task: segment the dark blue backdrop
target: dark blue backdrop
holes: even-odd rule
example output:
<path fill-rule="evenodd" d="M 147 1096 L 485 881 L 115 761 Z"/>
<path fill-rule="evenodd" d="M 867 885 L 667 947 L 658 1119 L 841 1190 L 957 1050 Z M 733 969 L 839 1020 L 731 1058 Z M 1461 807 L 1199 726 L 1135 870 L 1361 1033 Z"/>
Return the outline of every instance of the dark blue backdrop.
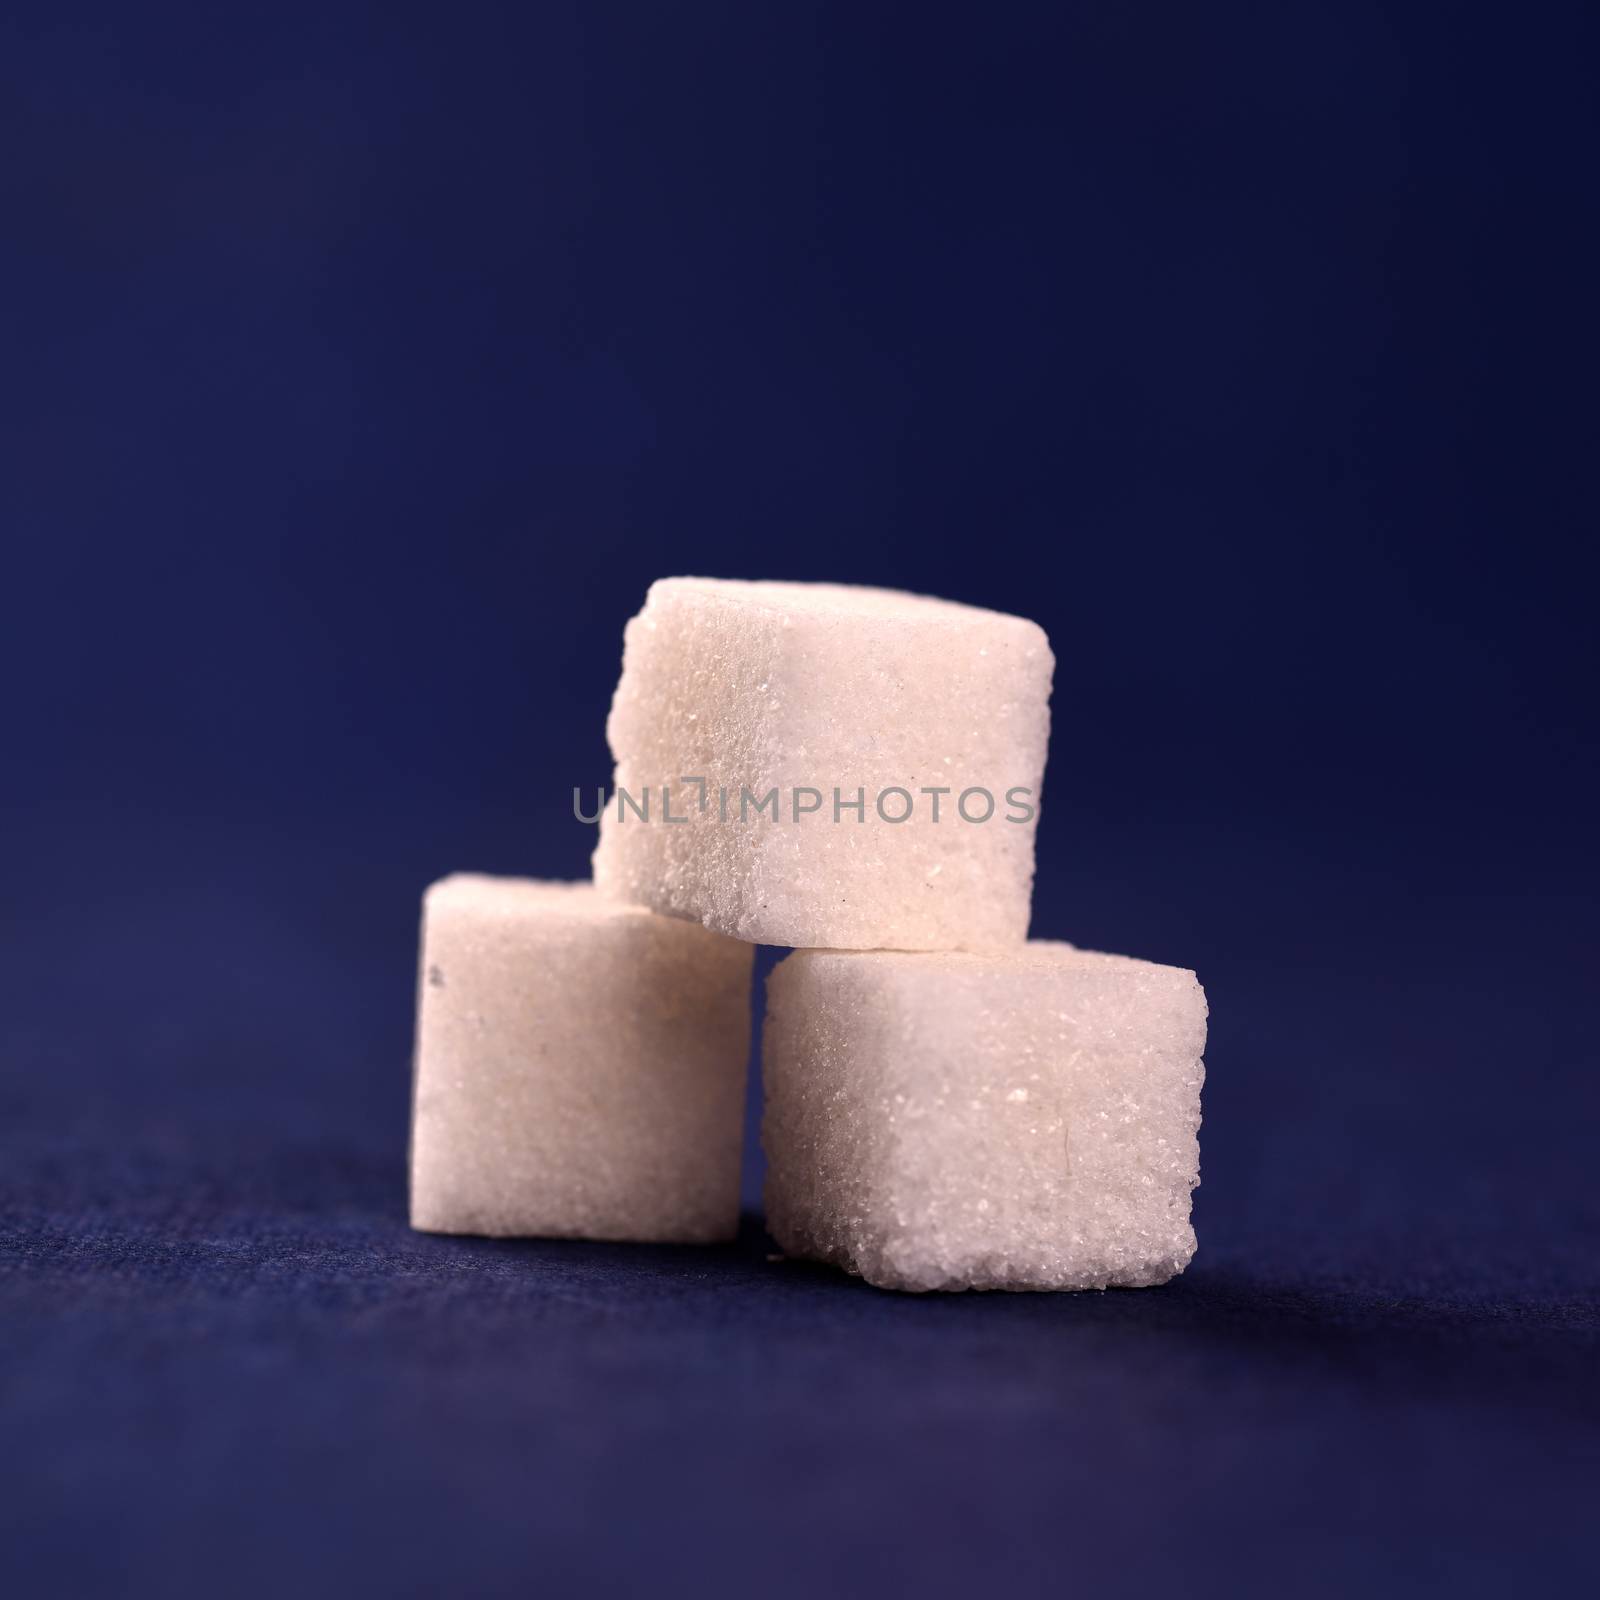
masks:
<path fill-rule="evenodd" d="M 0 1548 L 26 1595 L 330 1594 L 996 1591 L 1282 1594 L 1556 1592 L 1594 1570 L 1600 1205 L 1595 1196 L 1593 611 L 1595 11 L 1575 6 L 1068 4 L 279 4 L 8 7 L 0 26 L 3 846 L 0 904 Z M 453 867 L 579 876 L 591 845 L 569 791 L 608 776 L 603 726 L 624 623 L 654 575 L 679 572 L 873 581 L 1024 612 L 1046 625 L 1059 657 L 1035 931 L 1198 968 L 1214 1003 L 1196 1265 L 1166 1290 L 1112 1296 L 906 1299 L 766 1259 L 758 1227 L 723 1253 L 424 1239 L 404 1227 L 403 1165 L 417 895 Z"/>

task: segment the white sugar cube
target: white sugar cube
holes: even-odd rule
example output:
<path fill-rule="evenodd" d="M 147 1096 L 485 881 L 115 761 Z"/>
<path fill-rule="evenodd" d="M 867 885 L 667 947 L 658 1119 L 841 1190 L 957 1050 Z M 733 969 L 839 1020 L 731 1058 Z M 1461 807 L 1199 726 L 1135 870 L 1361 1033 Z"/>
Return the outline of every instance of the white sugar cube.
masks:
<path fill-rule="evenodd" d="M 657 581 L 626 631 L 623 669 L 607 728 L 617 770 L 593 866 L 601 890 L 743 940 L 803 947 L 934 949 L 1012 946 L 1025 939 L 1029 919 L 1036 824 L 1048 736 L 1053 657 L 1042 629 L 1025 619 L 920 596 L 831 585 L 673 578 Z"/>
<path fill-rule="evenodd" d="M 411 1168 L 412 1226 L 434 1232 L 654 1241 L 711 1241 L 731 1237 L 737 1228 L 752 947 L 603 897 L 590 885 L 457 875 L 431 886 L 424 902 Z"/>
<path fill-rule="evenodd" d="M 800 951 L 783 960 L 770 977 L 763 1059 L 768 1228 L 786 1253 L 836 1263 L 881 1287 L 900 1289 L 1071 1289 L 1160 1285 L 1184 1268 L 1196 1248 L 1189 1207 L 1196 1182 L 1207 1003 L 1193 972 L 1036 941 L 1014 952 L 994 955 Z"/>

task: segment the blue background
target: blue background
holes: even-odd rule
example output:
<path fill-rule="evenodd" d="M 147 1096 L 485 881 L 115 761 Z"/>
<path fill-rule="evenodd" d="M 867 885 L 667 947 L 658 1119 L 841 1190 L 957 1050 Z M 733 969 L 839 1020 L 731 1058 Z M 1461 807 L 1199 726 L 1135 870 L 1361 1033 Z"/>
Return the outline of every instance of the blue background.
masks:
<path fill-rule="evenodd" d="M 1590 6 L 689 4 L 10 6 L 0 23 L 0 619 L 0 1328 L 0 1551 L 25 1595 L 972 1592 L 1271 1594 L 1571 1592 L 1592 1578 L 1600 1423 L 1595 1036 L 1595 11 Z M 1197 1263 L 1162 1291 L 1065 1297 L 897 1297 L 767 1256 L 756 1218 L 726 1252 L 444 1240 L 406 1230 L 403 1173 L 417 896 L 454 868 L 581 876 L 593 837 L 571 817 L 571 786 L 602 782 L 621 627 L 654 576 L 677 572 L 868 581 L 1035 616 L 1059 655 L 1034 930 L 1197 968 L 1213 1001 Z"/>

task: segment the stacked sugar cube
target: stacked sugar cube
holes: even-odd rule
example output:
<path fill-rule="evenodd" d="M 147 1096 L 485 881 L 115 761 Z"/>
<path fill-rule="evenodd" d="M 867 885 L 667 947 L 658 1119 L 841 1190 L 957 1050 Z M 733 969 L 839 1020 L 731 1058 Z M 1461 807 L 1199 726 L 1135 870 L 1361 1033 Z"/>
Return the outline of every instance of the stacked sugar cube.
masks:
<path fill-rule="evenodd" d="M 433 1231 L 710 1241 L 735 1232 L 752 944 L 795 947 L 770 977 L 763 1049 L 768 1226 L 786 1253 L 836 1263 L 885 1288 L 1061 1289 L 1161 1284 L 1190 1260 L 1206 1003 L 1192 972 L 1027 938 L 1053 660 L 1044 632 L 1023 619 L 912 595 L 850 587 L 677 578 L 658 581 L 626 631 L 623 670 L 607 728 L 617 770 L 589 886 L 456 877 L 434 886 L 425 902 L 412 1165 L 413 1225 Z"/>

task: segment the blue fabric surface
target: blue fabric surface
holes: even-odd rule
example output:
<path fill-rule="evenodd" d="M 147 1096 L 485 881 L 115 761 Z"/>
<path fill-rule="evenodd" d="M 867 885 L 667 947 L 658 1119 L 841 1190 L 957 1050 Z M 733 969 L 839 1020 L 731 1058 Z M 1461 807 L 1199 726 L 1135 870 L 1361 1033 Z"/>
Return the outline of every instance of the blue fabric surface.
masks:
<path fill-rule="evenodd" d="M 846 1593 L 1016 1585 L 1028 1592 L 1195 1593 L 1558 1592 L 1594 1573 L 1595 1311 L 1553 1283 L 1460 1297 L 1373 1269 L 1298 1273 L 1208 1251 L 1184 1279 L 1160 1291 L 1065 1297 L 894 1298 L 816 1269 L 770 1262 L 753 1220 L 738 1247 L 711 1250 L 447 1240 L 407 1232 L 393 1153 L 323 1138 L 282 1146 L 133 1125 L 5 1151 L 29 1203 L 6 1217 L 7 1563 L 27 1594 L 698 1592 Z"/>
<path fill-rule="evenodd" d="M 416 1236 L 403 1214 L 410 906 L 397 894 L 388 974 L 351 960 L 332 975 L 373 1004 L 345 1021 L 380 1047 L 366 1070 L 307 977 L 328 948 L 295 953 L 260 931 L 210 972 L 189 917 L 151 910 L 147 939 L 89 1008 L 55 1009 L 46 940 L 11 964 L 11 1062 L 0 1142 L 5 1179 L 0 1281 L 7 1448 L 0 1463 L 6 1561 L 28 1595 L 675 1593 L 945 1592 L 1271 1594 L 1581 1592 L 1593 1574 L 1594 1471 L 1600 1458 L 1595 1206 L 1587 1181 L 1592 1117 L 1549 1122 L 1542 1104 L 1494 1104 L 1413 1071 L 1397 1095 L 1382 1039 L 1340 1068 L 1315 1041 L 1374 1020 L 1317 1015 L 1281 974 L 1216 973 L 1197 1261 L 1161 1290 L 1061 1296 L 896 1297 L 823 1269 L 772 1260 L 754 1215 L 736 1247 L 698 1250 Z M 1472 1010 L 1435 1014 L 1427 975 L 1413 969 L 1410 995 L 1381 1009 L 1394 1042 L 1426 1025 L 1464 1084 L 1504 1042 Z M 180 1012 L 165 1009 L 197 974 L 210 984 Z M 274 1002 L 235 1010 L 241 994 L 283 983 Z M 337 894 L 310 891 L 312 911 L 332 921 Z"/>

